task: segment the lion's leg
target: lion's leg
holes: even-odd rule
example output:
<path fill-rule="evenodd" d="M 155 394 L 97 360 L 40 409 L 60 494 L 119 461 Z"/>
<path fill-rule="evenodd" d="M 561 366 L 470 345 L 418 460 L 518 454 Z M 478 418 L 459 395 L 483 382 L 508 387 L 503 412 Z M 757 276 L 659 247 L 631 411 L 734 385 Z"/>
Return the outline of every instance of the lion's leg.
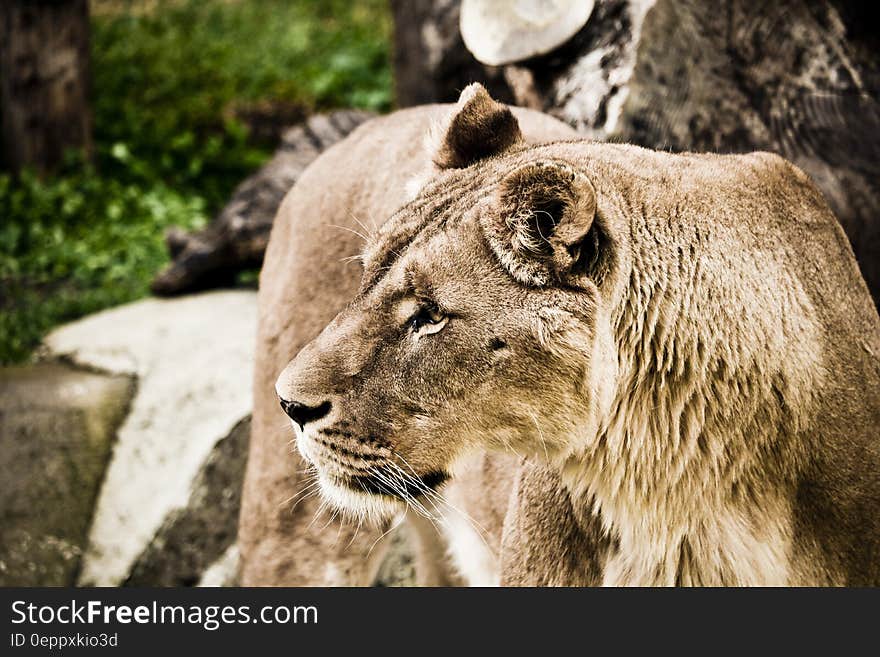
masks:
<path fill-rule="evenodd" d="M 517 460 L 508 454 L 478 453 L 466 461 L 458 461 L 455 476 L 442 492 L 447 504 L 441 504 L 441 527 L 449 558 L 447 562 L 452 568 L 459 583 L 474 586 L 498 586 L 500 575 L 500 551 L 502 530 L 508 499 L 516 470 Z"/>
<path fill-rule="evenodd" d="M 259 319 L 254 371 L 254 404 L 251 441 L 245 478 L 239 527 L 239 544 L 241 556 L 241 580 L 244 585 L 285 586 L 371 585 L 383 555 L 384 541 L 377 542 L 383 531 L 365 524 L 357 530 L 355 524 L 315 517 L 320 502 L 317 487 L 307 488 L 313 480 L 304 473 L 307 465 L 293 445 L 294 433 L 289 419 L 280 408 L 274 387 L 277 377 L 292 357 L 344 307 L 355 293 L 361 276 L 358 267 L 345 259 L 361 249 L 353 213 L 340 210 L 329 213 L 309 196 L 312 186 L 296 186 L 279 209 L 261 273 L 258 300 Z M 331 240 L 325 222 L 352 227 Z M 320 294 L 315 294 L 315 263 L 321 263 Z"/>
<path fill-rule="evenodd" d="M 611 543 L 603 535 L 599 519 L 589 513 L 588 509 L 574 509 L 568 493 L 556 473 L 545 466 L 524 460 L 517 472 L 504 525 L 501 550 L 501 585 L 506 586 L 595 586 L 601 584 L 603 561 Z"/>

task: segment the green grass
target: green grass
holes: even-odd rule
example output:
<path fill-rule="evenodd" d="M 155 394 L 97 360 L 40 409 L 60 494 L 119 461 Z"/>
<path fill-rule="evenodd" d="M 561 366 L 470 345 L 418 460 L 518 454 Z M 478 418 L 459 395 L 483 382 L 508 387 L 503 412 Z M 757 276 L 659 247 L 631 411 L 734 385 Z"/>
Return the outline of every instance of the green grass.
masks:
<path fill-rule="evenodd" d="M 270 145 L 253 140 L 237 117 L 236 107 L 263 104 L 300 107 L 307 111 L 341 107 L 359 107 L 382 111 L 389 108 L 391 84 L 388 57 L 390 22 L 385 0 L 161 0 L 145 12 L 135 3 L 103 1 L 92 18 L 92 68 L 96 150 L 93 164 L 85 165 L 75 153 L 56 175 L 42 181 L 26 173 L 16 180 L 0 170 L 0 364 L 25 360 L 45 333 L 59 323 L 146 295 L 151 276 L 168 261 L 162 238 L 167 226 L 200 227 L 225 202 L 234 186 L 270 156 Z"/>

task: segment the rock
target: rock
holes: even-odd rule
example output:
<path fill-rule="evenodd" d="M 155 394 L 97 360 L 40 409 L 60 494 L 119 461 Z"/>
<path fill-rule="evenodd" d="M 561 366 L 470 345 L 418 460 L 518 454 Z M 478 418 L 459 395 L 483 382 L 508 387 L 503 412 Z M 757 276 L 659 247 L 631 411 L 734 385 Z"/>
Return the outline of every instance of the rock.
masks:
<path fill-rule="evenodd" d="M 199 516 L 198 505 L 223 496 L 240 465 L 233 456 L 229 464 L 212 464 L 210 457 L 221 440 L 239 429 L 216 453 L 241 450 L 246 430 L 240 424 L 250 413 L 257 296 L 253 291 L 228 291 L 202 294 L 172 300 L 148 299 L 93 315 L 54 331 L 45 341 L 49 350 L 79 365 L 137 377 L 137 391 L 128 414 L 118 432 L 118 438 L 98 499 L 78 582 L 83 584 L 116 585 L 127 580 L 142 554 L 162 554 L 154 548 L 164 537 L 170 551 L 187 533 L 175 521 L 180 510 L 195 502 L 190 518 Z M 238 521 L 233 498 L 216 513 L 223 530 L 213 537 L 200 539 L 205 555 L 196 557 L 184 551 L 181 562 L 167 566 L 173 578 L 207 565 L 224 550 L 230 524 Z M 163 526 L 170 530 L 165 535 L 159 532 Z M 193 575 L 188 576 L 192 584 L 199 580 Z M 193 486 L 208 481 L 202 489 Z"/>
<path fill-rule="evenodd" d="M 845 229 L 876 304 L 880 301 L 880 69 L 877 54 L 880 42 L 867 4 L 844 0 L 820 1 L 792 0 L 758 5 L 742 0 L 731 1 L 721 13 L 709 3 L 659 0 L 644 20 L 637 59 L 615 136 L 635 143 L 679 151 L 747 152 L 760 149 L 776 152 L 804 169 L 819 186 Z"/>
<path fill-rule="evenodd" d="M 81 370 L 62 363 L 46 363 L 0 370 L 0 501 L 0 586 L 69 586 L 74 583 L 84 548 L 94 505 L 117 431 L 134 392 L 134 383 L 130 377 L 107 375 Z"/>
<path fill-rule="evenodd" d="M 392 542 L 377 574 L 375 585 L 381 587 L 407 587 L 416 586 L 415 558 L 411 542 L 405 531 L 397 530 L 391 538 Z"/>
<path fill-rule="evenodd" d="M 229 202 L 205 230 L 191 235 L 174 228 L 165 236 L 172 261 L 152 282 L 152 290 L 159 295 L 174 295 L 233 283 L 238 273 L 261 264 L 275 214 L 283 198 L 305 168 L 324 150 L 339 141 L 373 115 L 364 111 L 344 110 L 309 118 L 304 124 L 289 129 L 283 135 L 279 149 L 268 163 L 238 186 Z"/>
<path fill-rule="evenodd" d="M 221 557 L 207 568 L 198 583 L 198 587 L 222 587 L 239 586 L 239 573 L 240 553 L 236 542 L 228 547 Z"/>
<path fill-rule="evenodd" d="M 188 501 L 185 506 L 170 513 L 143 553 L 139 556 L 125 584 L 129 586 L 192 586 L 206 578 L 210 582 L 224 582 L 232 576 L 228 573 L 238 562 L 226 552 L 235 547 L 241 498 L 241 491 L 250 433 L 250 416 L 237 423 L 229 435 L 217 442 L 194 481 Z"/>

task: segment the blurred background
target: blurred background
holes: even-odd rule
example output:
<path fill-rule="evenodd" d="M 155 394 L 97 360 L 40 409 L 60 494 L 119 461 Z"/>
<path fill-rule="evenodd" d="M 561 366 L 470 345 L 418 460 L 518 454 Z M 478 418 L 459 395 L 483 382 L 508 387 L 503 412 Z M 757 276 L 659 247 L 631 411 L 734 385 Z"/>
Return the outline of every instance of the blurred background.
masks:
<path fill-rule="evenodd" d="M 741 152 L 771 149 L 803 167 L 822 189 L 844 226 L 875 300 L 880 299 L 880 44 L 871 3 L 852 0 L 781 0 L 771 3 L 687 0 L 1 0 L 0 16 L 0 472 L 0 585 L 136 584 L 183 585 L 235 583 L 235 531 L 249 428 L 256 279 L 275 210 L 286 192 L 313 159 L 373 115 L 420 103 L 453 102 L 467 83 L 480 80 L 499 100 L 545 111 L 571 124 L 587 138 L 679 151 Z M 405 554 L 384 569 L 385 583 L 407 583 L 410 575 Z"/>
<path fill-rule="evenodd" d="M 172 1 L 168 0 L 4 1 L 3 171 L 0 176 L 2 310 L 0 360 L 6 363 L 24 360 L 48 328 L 64 320 L 146 295 L 150 280 L 167 258 L 163 233 L 172 224 L 190 230 L 200 228 L 227 202 L 234 187 L 270 157 L 283 130 L 314 112 L 337 107 L 360 107 L 383 112 L 391 108 L 390 13 L 383 0 L 349 2 L 342 0 Z"/>

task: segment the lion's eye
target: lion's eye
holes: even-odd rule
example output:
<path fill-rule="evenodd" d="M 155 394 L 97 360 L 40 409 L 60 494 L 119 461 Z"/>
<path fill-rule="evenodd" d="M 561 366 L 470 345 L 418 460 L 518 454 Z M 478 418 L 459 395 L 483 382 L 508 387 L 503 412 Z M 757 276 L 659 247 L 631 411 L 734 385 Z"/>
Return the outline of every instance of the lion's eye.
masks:
<path fill-rule="evenodd" d="M 410 318 L 409 323 L 410 330 L 417 336 L 435 333 L 441 330 L 446 325 L 447 317 L 435 306 L 423 306 Z"/>

